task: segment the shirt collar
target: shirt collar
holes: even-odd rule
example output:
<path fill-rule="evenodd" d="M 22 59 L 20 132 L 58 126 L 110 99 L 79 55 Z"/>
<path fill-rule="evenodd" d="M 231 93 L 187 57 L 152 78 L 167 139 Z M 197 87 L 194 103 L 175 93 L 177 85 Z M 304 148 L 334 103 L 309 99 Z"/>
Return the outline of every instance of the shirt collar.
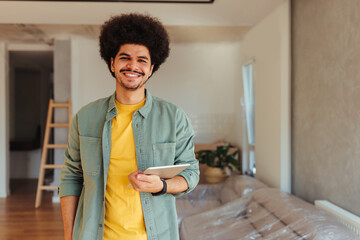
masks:
<path fill-rule="evenodd" d="M 147 117 L 150 112 L 151 111 L 153 98 L 149 91 L 146 88 L 145 91 L 146 101 L 144 106 L 138 110 L 141 115 L 145 118 L 147 118 Z"/>
<path fill-rule="evenodd" d="M 141 115 L 145 118 L 147 118 L 152 106 L 152 96 L 148 90 L 146 88 L 145 90 L 145 94 L 146 98 L 145 105 L 138 110 Z M 109 113 L 111 112 L 116 116 L 118 112 L 116 106 L 115 102 L 116 92 L 114 92 L 110 97 L 108 108 L 107 112 Z"/>
<path fill-rule="evenodd" d="M 107 112 L 109 113 L 112 112 L 117 114 L 116 104 L 115 103 L 116 91 L 110 96 L 109 105 L 108 103 L 108 108 Z"/>

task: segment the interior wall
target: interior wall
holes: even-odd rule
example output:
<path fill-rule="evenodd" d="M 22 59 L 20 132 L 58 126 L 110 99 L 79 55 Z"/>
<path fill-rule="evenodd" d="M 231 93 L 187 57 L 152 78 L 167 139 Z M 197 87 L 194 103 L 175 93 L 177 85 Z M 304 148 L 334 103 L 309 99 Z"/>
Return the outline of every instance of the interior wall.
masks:
<path fill-rule="evenodd" d="M 73 113 L 75 114 L 82 107 L 89 103 L 98 99 L 106 97 L 112 94 L 115 90 L 115 82 L 108 70 L 107 66 L 100 56 L 98 46 L 98 41 L 93 39 L 81 38 L 71 38 L 71 88 L 71 96 L 73 107 Z"/>
<path fill-rule="evenodd" d="M 59 103 L 66 102 L 71 100 L 71 40 L 55 40 L 54 45 L 54 101 Z M 66 144 L 68 139 L 68 128 L 54 128 L 54 144 Z M 59 123 L 67 123 L 69 118 L 68 117 L 68 108 L 54 108 L 54 122 Z M 65 149 L 54 149 L 54 164 L 60 165 L 64 164 L 64 155 Z M 54 180 L 52 185 L 58 186 L 60 183 L 60 169 L 54 169 Z M 56 190 L 55 192 L 56 196 L 57 194 Z"/>
<path fill-rule="evenodd" d="M 6 126 L 9 122 L 9 118 L 8 101 L 9 103 L 8 94 L 8 85 L 7 74 L 8 70 L 7 66 L 8 57 L 5 43 L 0 42 L 0 134 L 0 180 L 0 197 L 4 197 L 8 196 L 9 192 L 9 141 L 8 143 L 9 135 L 9 128 Z"/>
<path fill-rule="evenodd" d="M 270 186 L 280 188 L 284 191 L 290 192 L 290 182 L 291 178 L 290 165 L 290 110 L 289 106 L 290 98 L 290 37 L 289 22 L 289 1 L 284 1 L 281 5 L 249 31 L 241 42 L 241 62 L 238 67 L 241 69 L 241 65 L 253 59 L 254 79 L 255 111 L 255 148 L 256 170 L 256 177 Z M 237 141 L 241 142 L 243 118 L 240 111 L 237 112 Z M 242 79 L 238 79 L 236 86 L 239 92 L 239 97 L 243 95 Z"/>
<path fill-rule="evenodd" d="M 235 125 L 235 97 L 234 86 L 236 81 L 240 78 L 239 64 L 240 60 L 239 56 L 240 46 L 238 42 L 224 42 L 171 43 L 171 53 L 169 58 L 149 82 L 149 88 L 153 95 L 160 97 L 176 104 L 185 110 L 192 122 L 196 135 L 194 139 L 195 143 L 212 143 L 218 141 L 228 141 L 234 143 L 236 136 L 234 131 Z"/>
<path fill-rule="evenodd" d="M 360 196 L 358 185 L 360 181 L 360 129 L 359 125 L 360 121 L 360 67 L 360 32 L 359 28 L 360 16 L 360 2 L 356 0 L 339 1 L 335 0 L 294 0 L 292 9 L 293 21 L 293 104 L 292 122 L 293 130 L 293 190 L 296 195 L 311 202 L 318 199 L 328 200 L 360 216 L 359 200 Z"/>
<path fill-rule="evenodd" d="M 41 159 L 41 150 L 42 149 L 38 148 L 37 149 L 25 151 L 10 151 L 10 179 L 37 179 L 39 175 L 39 171 Z"/>
<path fill-rule="evenodd" d="M 152 77 L 146 85 L 153 95 L 172 102 L 183 108 L 191 119 L 196 133 L 195 143 L 209 143 L 220 140 L 235 141 L 237 135 L 233 130 L 235 126 L 235 97 L 234 86 L 241 73 L 239 69 L 239 42 L 189 42 L 183 43 L 172 42 L 170 57 Z M 115 82 L 109 72 L 105 63 L 99 56 L 97 40 L 77 38 L 72 40 L 72 98 L 75 113 L 82 106 L 92 101 L 112 94 L 115 89 Z"/>

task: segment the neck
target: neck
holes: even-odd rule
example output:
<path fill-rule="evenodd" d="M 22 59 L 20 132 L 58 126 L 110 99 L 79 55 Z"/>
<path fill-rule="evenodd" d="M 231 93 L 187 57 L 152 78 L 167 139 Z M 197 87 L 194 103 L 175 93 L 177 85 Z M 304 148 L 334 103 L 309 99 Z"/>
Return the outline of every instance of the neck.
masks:
<path fill-rule="evenodd" d="M 134 91 L 125 89 L 122 87 L 118 87 L 117 85 L 116 92 L 116 100 L 120 103 L 126 105 L 133 105 L 141 102 L 145 97 L 145 87 L 142 87 Z"/>

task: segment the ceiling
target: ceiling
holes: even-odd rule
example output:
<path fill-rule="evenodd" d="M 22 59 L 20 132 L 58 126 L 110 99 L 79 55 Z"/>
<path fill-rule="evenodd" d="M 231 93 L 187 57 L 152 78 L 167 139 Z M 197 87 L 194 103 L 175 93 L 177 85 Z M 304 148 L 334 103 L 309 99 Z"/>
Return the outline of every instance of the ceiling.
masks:
<path fill-rule="evenodd" d="M 139 3 L 117 2 L 77 2 L 73 1 L 69 2 L 58 1 L 54 2 L 40 1 L 35 2 L 29 1 L 0 1 L 0 23 L 59 24 L 82 24 L 97 25 L 101 24 L 111 16 L 126 12 L 146 12 L 159 18 L 165 25 L 176 26 L 252 26 L 262 19 L 271 12 L 285 0 L 215 0 L 213 4 L 196 4 L 162 3 Z"/>
<path fill-rule="evenodd" d="M 23 42 L 41 42 L 51 45 L 54 38 L 60 39 L 75 36 L 97 38 L 100 30 L 100 25 L 110 17 L 121 13 L 132 12 L 148 13 L 159 18 L 167 27 L 173 41 L 183 42 L 190 41 L 231 41 L 240 39 L 250 28 L 260 21 L 282 3 L 287 0 L 216 0 L 211 4 L 161 3 L 143 3 L 109 2 L 104 3 L 94 2 L 62 2 L 0 1 L 0 41 Z"/>
<path fill-rule="evenodd" d="M 199 3 L 210 4 L 214 2 L 214 0 L 78 0 L 76 1 L 91 2 L 126 2 L 149 3 Z M 43 1 L 41 0 L 10 0 L 13 1 Z M 53 1 L 55 2 L 60 0 L 58 0 L 46 0 L 49 1 Z M 70 2 L 74 0 L 61 0 L 62 1 L 68 1 Z"/>
<path fill-rule="evenodd" d="M 81 37 L 93 39 L 97 39 L 100 32 L 100 25 L 57 25 L 35 24 L 0 24 L 0 41 L 4 41 L 10 43 L 44 43 L 52 46 L 54 39 L 67 39 L 77 37 Z M 166 26 L 170 36 L 171 42 L 180 43 L 193 42 L 204 42 L 239 41 L 249 29 L 249 27 L 218 27 L 198 26 L 200 27 L 192 26 Z"/>

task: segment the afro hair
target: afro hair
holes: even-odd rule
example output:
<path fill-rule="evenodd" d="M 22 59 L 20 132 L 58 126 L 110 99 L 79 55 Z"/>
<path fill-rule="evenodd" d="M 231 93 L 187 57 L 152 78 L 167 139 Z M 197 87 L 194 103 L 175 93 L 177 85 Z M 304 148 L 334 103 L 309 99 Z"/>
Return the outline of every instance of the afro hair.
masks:
<path fill-rule="evenodd" d="M 123 44 L 137 44 L 146 46 L 150 52 L 151 62 L 154 66 L 153 73 L 157 71 L 162 63 L 165 61 L 169 54 L 170 49 L 169 46 L 169 37 L 165 28 L 158 19 L 148 15 L 134 13 L 130 13 L 112 17 L 102 25 L 99 39 L 100 49 L 100 54 L 101 56 L 107 64 L 112 76 L 115 77 L 114 73 L 111 70 L 111 58 L 114 58 Z"/>

